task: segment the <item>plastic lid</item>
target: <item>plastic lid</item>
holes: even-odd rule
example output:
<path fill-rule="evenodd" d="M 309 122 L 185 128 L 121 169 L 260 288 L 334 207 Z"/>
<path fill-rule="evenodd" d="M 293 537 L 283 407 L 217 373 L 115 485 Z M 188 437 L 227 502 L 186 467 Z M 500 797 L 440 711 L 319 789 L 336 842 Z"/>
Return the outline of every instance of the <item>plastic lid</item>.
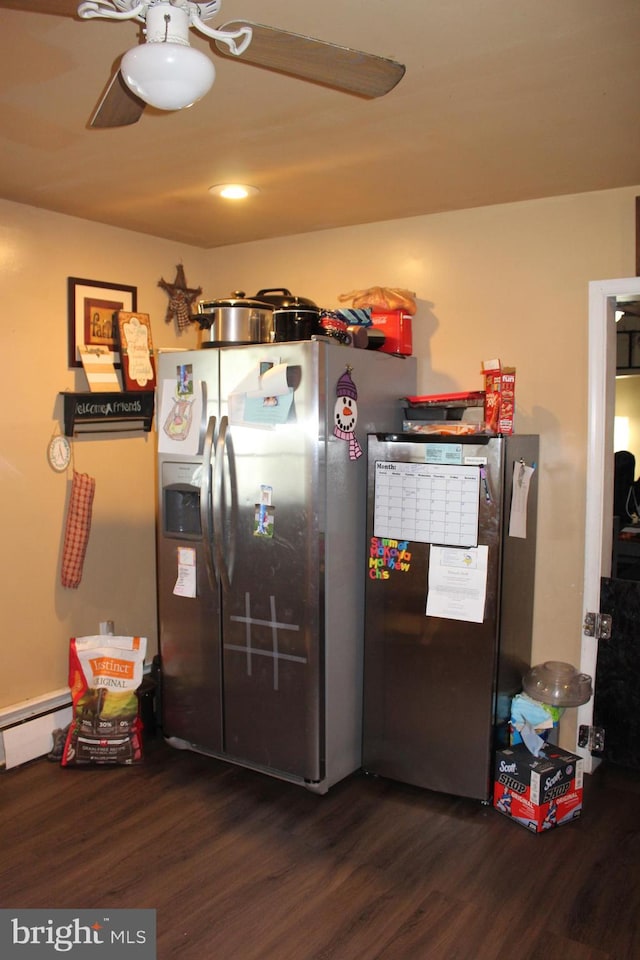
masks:
<path fill-rule="evenodd" d="M 523 686 L 524 692 L 534 699 L 547 704 L 560 707 L 575 707 L 588 702 L 592 695 L 592 678 L 585 674 L 580 673 L 570 664 L 557 661 L 547 661 L 533 667 L 523 678 Z"/>

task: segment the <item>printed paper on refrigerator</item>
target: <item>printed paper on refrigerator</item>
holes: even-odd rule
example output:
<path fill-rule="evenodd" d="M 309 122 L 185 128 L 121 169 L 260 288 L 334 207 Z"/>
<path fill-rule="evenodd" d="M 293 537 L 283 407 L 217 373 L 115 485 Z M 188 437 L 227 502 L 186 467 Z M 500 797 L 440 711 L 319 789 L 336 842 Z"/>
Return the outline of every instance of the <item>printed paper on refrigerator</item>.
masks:
<path fill-rule="evenodd" d="M 456 548 L 436 546 L 432 545 L 430 549 L 426 615 L 431 616 L 481 623 L 484 619 L 488 560 L 488 545 L 481 545 L 471 548 Z"/>

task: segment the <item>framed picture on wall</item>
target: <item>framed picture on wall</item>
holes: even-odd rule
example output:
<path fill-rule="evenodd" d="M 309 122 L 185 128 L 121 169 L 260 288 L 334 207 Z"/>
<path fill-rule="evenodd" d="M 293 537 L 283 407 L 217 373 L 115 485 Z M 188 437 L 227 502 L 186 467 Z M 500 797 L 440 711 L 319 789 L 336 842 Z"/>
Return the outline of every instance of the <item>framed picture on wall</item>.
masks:
<path fill-rule="evenodd" d="M 70 367 L 82 367 L 79 347 L 97 347 L 108 350 L 110 359 L 116 367 L 120 367 L 117 314 L 121 311 L 135 312 L 137 308 L 137 288 L 133 286 L 72 277 L 68 277 L 68 326 L 69 348 L 68 362 Z"/>

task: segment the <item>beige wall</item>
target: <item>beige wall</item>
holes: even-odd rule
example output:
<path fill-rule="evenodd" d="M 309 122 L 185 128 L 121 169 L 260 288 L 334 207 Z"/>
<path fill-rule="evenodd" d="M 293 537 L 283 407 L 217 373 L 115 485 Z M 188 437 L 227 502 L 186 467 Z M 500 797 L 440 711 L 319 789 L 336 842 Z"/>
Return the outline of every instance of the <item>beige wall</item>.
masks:
<path fill-rule="evenodd" d="M 156 346 L 190 346 L 195 332 L 178 340 L 164 322 L 166 295 L 156 287 L 160 275 L 172 280 L 177 262 L 183 260 L 190 285 L 202 284 L 206 296 L 226 296 L 233 290 L 284 286 L 329 308 L 340 293 L 377 284 L 407 287 L 417 292 L 420 307 L 414 322 L 414 349 L 419 361 L 420 392 L 481 388 L 481 359 L 498 356 L 517 367 L 517 431 L 541 434 L 539 527 L 535 617 L 534 662 L 551 657 L 578 663 L 581 637 L 587 392 L 587 282 L 634 275 L 635 201 L 638 187 L 358 226 L 207 251 L 197 250 L 8 203 L 1 203 L 0 274 L 3 292 L 2 356 L 22 383 L 6 418 L 0 465 L 5 554 L 0 592 L 5 619 L 0 687 L 0 706 L 65 686 L 68 636 L 95 631 L 100 620 L 112 617 L 122 632 L 147 633 L 156 648 L 153 518 L 155 508 L 152 437 L 76 441 L 76 466 L 97 477 L 95 516 L 83 582 L 76 592 L 58 586 L 66 485 L 46 464 L 46 445 L 60 413 L 58 390 L 80 388 L 79 376 L 66 368 L 66 276 L 72 275 L 138 285 L 140 309 L 150 313 Z"/>
<path fill-rule="evenodd" d="M 188 283 L 203 286 L 209 257 L 202 251 L 6 202 L 0 202 L 0 287 L 2 294 L 0 349 L 7 378 L 6 401 L 0 444 L 0 501 L 3 554 L 0 582 L 0 606 L 3 616 L 0 662 L 0 707 L 66 688 L 68 637 L 98 632 L 99 621 L 112 618 L 118 631 L 148 636 L 151 655 L 157 648 L 154 558 L 154 436 L 141 434 L 80 438 L 73 442 L 76 469 L 94 476 L 96 484 L 92 526 L 82 582 L 76 591 L 60 586 L 60 564 L 70 476 L 53 472 L 46 459 L 47 446 L 55 428 L 63 423 L 60 391 L 87 389 L 83 371 L 67 368 L 67 276 L 138 286 L 138 308 L 151 314 L 155 345 L 191 345 L 164 322 L 168 296 L 156 283 L 162 277 L 172 283 L 178 262 L 183 261 Z"/>

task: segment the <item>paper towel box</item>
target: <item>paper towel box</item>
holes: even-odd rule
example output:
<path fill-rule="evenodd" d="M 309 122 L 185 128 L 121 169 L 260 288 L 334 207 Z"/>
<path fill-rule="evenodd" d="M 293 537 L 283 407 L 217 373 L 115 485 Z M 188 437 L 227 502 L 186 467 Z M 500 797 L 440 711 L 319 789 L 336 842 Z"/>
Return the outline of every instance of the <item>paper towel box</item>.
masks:
<path fill-rule="evenodd" d="M 542 756 L 535 758 L 523 744 L 519 744 L 496 752 L 493 804 L 497 810 L 535 833 L 539 833 L 576 819 L 581 815 L 583 798 L 583 760 L 577 756 L 552 745 L 545 745 Z"/>

